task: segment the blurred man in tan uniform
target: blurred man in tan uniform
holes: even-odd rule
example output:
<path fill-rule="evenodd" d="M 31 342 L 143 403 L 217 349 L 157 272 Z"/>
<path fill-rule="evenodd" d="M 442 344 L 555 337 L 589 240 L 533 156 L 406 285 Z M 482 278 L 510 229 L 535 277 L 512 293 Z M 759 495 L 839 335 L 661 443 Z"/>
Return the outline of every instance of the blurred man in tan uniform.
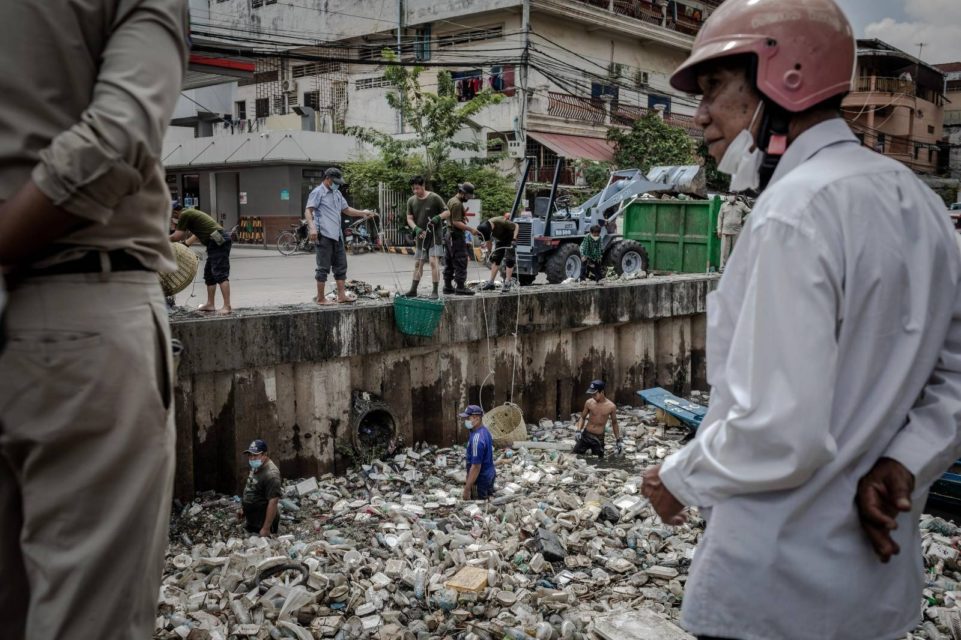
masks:
<path fill-rule="evenodd" d="M 174 457 L 170 336 L 157 271 L 174 269 L 168 236 L 169 200 L 160 159 L 163 136 L 180 90 L 189 46 L 187 0 L 4 0 L 0 5 L 0 171 L 0 264 L 7 279 L 6 342 L 0 364 L 0 637 L 18 640 L 141 639 L 151 636 L 166 541 Z"/>

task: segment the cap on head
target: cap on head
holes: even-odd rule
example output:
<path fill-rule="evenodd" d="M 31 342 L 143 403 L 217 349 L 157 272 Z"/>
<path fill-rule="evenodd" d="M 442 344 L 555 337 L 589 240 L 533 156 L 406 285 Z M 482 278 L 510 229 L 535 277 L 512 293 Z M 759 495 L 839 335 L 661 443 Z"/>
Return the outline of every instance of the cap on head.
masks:
<path fill-rule="evenodd" d="M 331 179 L 335 184 L 342 185 L 344 184 L 343 175 L 340 169 L 332 167 L 325 170 L 324 177 L 326 179 Z"/>
<path fill-rule="evenodd" d="M 173 200 L 172 203 L 172 209 L 174 212 L 178 212 L 184 209 L 182 202 L 178 200 Z"/>
<path fill-rule="evenodd" d="M 792 3 L 781 0 L 727 0 L 709 18 L 697 36 L 690 56 L 672 75 L 670 82 L 675 89 L 694 94 L 702 93 L 696 81 L 699 69 L 705 62 L 752 53 L 757 58 L 756 87 L 760 93 L 789 112 L 802 112 L 834 96 L 845 94 L 851 90 L 856 64 L 856 43 L 853 30 L 845 15 L 833 0 L 807 0 L 803 3 Z"/>
<path fill-rule="evenodd" d="M 462 418 L 473 416 L 480 416 L 485 415 L 481 407 L 477 405 L 468 405 L 464 411 L 457 415 Z"/>
<path fill-rule="evenodd" d="M 262 454 L 267 452 L 268 448 L 266 442 L 261 439 L 254 439 L 250 444 L 244 453 L 256 455 Z"/>
<path fill-rule="evenodd" d="M 458 185 L 458 190 L 468 196 L 473 196 L 475 192 L 475 188 L 473 184 L 469 182 L 465 182 Z"/>
<path fill-rule="evenodd" d="M 587 391 L 587 395 L 593 395 L 596 393 L 605 391 L 605 385 L 604 381 L 597 379 L 592 382 Z"/>

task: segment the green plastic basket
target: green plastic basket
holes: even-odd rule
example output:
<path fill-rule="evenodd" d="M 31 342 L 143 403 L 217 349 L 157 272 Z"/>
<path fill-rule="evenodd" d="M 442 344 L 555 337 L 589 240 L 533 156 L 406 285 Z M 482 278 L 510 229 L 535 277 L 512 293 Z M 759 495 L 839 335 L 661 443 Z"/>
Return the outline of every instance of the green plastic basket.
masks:
<path fill-rule="evenodd" d="M 444 309 L 444 303 L 440 300 L 431 300 L 396 296 L 393 303 L 395 324 L 402 333 L 415 336 L 432 337 L 438 325 Z"/>

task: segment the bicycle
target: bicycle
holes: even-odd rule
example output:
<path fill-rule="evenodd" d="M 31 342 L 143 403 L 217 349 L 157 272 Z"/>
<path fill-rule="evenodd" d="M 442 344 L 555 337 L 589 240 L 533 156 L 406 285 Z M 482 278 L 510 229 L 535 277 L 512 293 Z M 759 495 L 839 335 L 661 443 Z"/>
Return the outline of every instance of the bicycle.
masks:
<path fill-rule="evenodd" d="M 281 232 L 278 236 L 276 242 L 277 249 L 283 256 L 289 256 L 299 251 L 304 252 L 314 252 L 313 243 L 310 242 L 306 220 L 291 225 L 292 230 L 286 230 Z"/>

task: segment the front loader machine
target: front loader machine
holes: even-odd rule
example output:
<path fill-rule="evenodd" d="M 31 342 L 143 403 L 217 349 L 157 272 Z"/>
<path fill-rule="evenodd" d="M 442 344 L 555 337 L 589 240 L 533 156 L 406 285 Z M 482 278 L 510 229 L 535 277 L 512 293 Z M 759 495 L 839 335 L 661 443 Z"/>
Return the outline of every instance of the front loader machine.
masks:
<path fill-rule="evenodd" d="M 637 273 L 648 269 L 646 249 L 638 242 L 623 238 L 618 232 L 618 219 L 628 206 L 645 193 L 673 191 L 676 185 L 648 180 L 637 168 L 613 172 L 605 188 L 582 204 L 572 207 L 566 197 L 557 198 L 558 181 L 564 158 L 559 157 L 546 207 L 536 207 L 532 215 L 517 216 L 520 203 L 532 165 L 532 159 L 526 159 L 511 217 L 520 227 L 518 237 L 516 274 L 521 285 L 530 285 L 540 272 L 545 272 L 549 283 L 556 284 L 569 279 L 580 279 L 582 266 L 580 251 L 580 243 L 594 224 L 600 225 L 605 267 L 612 267 L 618 275 Z"/>

